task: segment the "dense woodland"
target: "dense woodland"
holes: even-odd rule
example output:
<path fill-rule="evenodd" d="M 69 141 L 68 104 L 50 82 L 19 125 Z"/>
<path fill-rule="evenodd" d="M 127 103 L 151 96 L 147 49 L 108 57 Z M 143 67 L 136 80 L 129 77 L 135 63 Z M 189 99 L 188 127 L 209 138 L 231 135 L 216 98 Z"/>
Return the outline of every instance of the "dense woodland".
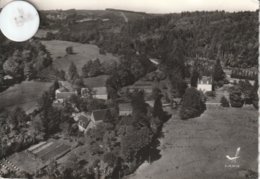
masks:
<path fill-rule="evenodd" d="M 49 38 L 55 38 L 86 43 L 93 42 L 106 51 L 118 54 L 123 54 L 133 52 L 137 52 L 148 55 L 148 57 L 159 58 L 164 59 L 165 51 L 171 51 L 179 46 L 186 53 L 183 53 L 186 58 L 194 58 L 197 56 L 210 60 L 215 60 L 219 57 L 226 66 L 235 67 L 242 67 L 244 68 L 256 66 L 258 54 L 257 50 L 258 44 L 257 38 L 258 30 L 258 19 L 257 12 L 243 12 L 229 13 L 222 11 L 206 12 L 184 12 L 180 14 L 176 14 L 156 15 L 127 13 L 126 15 L 129 19 L 128 23 L 124 23 L 116 14 L 109 11 L 92 13 L 93 18 L 99 17 L 100 18 L 108 16 L 111 20 L 107 22 L 95 21 L 80 23 L 76 23 L 76 19 L 81 19 L 84 13 L 74 12 L 68 11 L 69 14 L 67 18 L 71 21 L 66 21 L 59 33 L 54 35 L 49 34 Z M 86 10 L 85 14 L 88 14 Z"/>

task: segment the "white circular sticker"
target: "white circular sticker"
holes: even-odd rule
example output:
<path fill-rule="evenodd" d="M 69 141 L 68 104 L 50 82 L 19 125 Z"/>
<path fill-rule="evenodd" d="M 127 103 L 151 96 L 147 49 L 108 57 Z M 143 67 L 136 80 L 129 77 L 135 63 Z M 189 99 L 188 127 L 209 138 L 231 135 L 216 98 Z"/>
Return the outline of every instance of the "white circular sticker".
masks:
<path fill-rule="evenodd" d="M 8 3 L 2 10 L 0 16 L 0 28 L 3 34 L 9 39 L 13 41 L 20 42 L 28 40 L 34 36 L 37 31 L 38 30 L 40 21 L 38 12 L 37 11 L 34 6 L 29 3 L 25 1 L 15 1 Z"/>

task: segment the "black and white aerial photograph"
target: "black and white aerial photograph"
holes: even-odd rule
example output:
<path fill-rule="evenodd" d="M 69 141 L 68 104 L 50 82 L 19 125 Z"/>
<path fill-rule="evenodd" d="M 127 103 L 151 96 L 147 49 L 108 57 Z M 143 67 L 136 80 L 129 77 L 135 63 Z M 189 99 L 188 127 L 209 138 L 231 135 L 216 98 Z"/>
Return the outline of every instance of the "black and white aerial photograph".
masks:
<path fill-rule="evenodd" d="M 35 179 L 258 179 L 258 119 L 259 97 L 258 93 L 259 17 L 259 0 L 31 0 L 25 1 L 0 0 L 0 179 Z"/>

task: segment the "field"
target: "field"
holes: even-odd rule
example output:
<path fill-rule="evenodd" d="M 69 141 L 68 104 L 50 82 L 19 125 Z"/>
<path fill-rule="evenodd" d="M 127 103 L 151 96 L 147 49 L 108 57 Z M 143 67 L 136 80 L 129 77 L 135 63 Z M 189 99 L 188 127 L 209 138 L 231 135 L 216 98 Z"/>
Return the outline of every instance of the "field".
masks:
<path fill-rule="evenodd" d="M 94 45 L 77 43 L 66 41 L 54 40 L 50 40 L 52 41 L 41 41 L 46 47 L 49 52 L 50 52 L 53 59 L 53 66 L 58 69 L 61 70 L 67 71 L 69 66 L 71 62 L 74 62 L 77 67 L 79 73 L 81 74 L 81 70 L 83 66 L 84 65 L 90 60 L 94 60 L 97 58 L 99 58 L 101 62 L 105 62 L 110 63 L 116 61 L 116 63 L 119 59 L 111 54 L 107 53 L 106 55 L 103 55 L 99 53 L 99 49 L 98 47 Z M 73 47 L 74 54 L 70 55 L 66 55 L 66 48 L 70 46 Z"/>
<path fill-rule="evenodd" d="M 253 107 L 249 106 L 241 108 L 223 108 L 217 105 L 208 105 L 207 111 L 199 117 L 185 121 L 180 120 L 175 111 L 172 118 L 166 123 L 163 129 L 165 137 L 161 139 L 161 158 L 158 160 L 150 164 L 144 164 L 133 174 L 125 178 L 128 179 L 146 179 L 144 178 L 155 179 L 161 178 L 170 179 L 174 178 L 183 179 L 194 178 L 192 179 L 210 178 L 214 179 L 220 178 L 239 179 L 246 178 L 245 176 L 248 172 L 248 170 L 257 172 L 257 161 L 258 151 L 257 147 L 258 137 L 258 112 Z M 226 155 L 234 157 L 238 147 L 241 148 L 237 162 L 235 163 L 230 162 L 226 157 Z M 236 167 L 230 167 L 230 164 Z"/>
<path fill-rule="evenodd" d="M 108 75 L 100 75 L 100 76 L 89 78 L 84 78 L 84 84 L 88 86 L 89 87 L 93 88 L 94 87 L 101 87 L 106 86 L 106 82 L 109 77 Z"/>
<path fill-rule="evenodd" d="M 37 107 L 37 101 L 41 96 L 44 91 L 48 90 L 51 85 L 51 83 L 47 82 L 25 81 L 20 84 L 17 84 L 8 88 L 7 90 L 1 93 L 0 94 L 0 108 L 4 107 L 7 108 L 11 109 L 17 106 L 21 107 L 26 111 L 30 111 Z"/>

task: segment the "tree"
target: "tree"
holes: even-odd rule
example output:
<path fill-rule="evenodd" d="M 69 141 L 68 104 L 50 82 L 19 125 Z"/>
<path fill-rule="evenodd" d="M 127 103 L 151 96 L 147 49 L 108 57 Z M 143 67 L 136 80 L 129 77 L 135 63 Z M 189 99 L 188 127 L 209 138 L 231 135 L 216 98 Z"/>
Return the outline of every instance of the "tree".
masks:
<path fill-rule="evenodd" d="M 59 89 L 59 82 L 56 80 L 55 80 L 52 85 L 51 85 L 49 89 L 49 93 L 52 98 L 53 101 L 55 97 L 56 90 Z"/>
<path fill-rule="evenodd" d="M 71 63 L 68 70 L 68 80 L 72 82 L 77 79 L 79 78 L 79 74 L 78 74 L 76 65 L 72 62 Z"/>
<path fill-rule="evenodd" d="M 66 48 L 66 53 L 70 55 L 73 54 L 74 54 L 73 49 L 73 48 L 74 47 L 70 46 Z"/>
<path fill-rule="evenodd" d="M 161 100 L 162 96 L 161 91 L 157 88 L 156 88 L 153 90 L 155 99 L 153 110 L 153 117 L 157 117 L 161 118 L 164 113 Z"/>
<path fill-rule="evenodd" d="M 15 57 L 9 57 L 5 62 L 3 65 L 3 69 L 5 73 L 13 77 L 21 80 L 23 77 L 23 67 L 20 63 L 16 61 Z"/>
<path fill-rule="evenodd" d="M 120 137 L 121 139 L 121 150 L 120 154 L 124 161 L 128 162 L 132 162 L 136 156 L 138 151 L 149 145 L 152 139 L 152 134 L 149 128 L 147 127 L 143 127 L 139 129 L 132 127 L 129 126 L 129 130 L 126 130 L 126 133 Z"/>
<path fill-rule="evenodd" d="M 230 99 L 230 103 L 232 107 L 242 107 L 244 103 L 244 101 L 242 97 L 242 93 L 240 89 L 238 88 L 240 87 L 234 87 L 234 88 L 231 92 L 229 97 Z"/>
<path fill-rule="evenodd" d="M 34 67 L 33 69 L 33 64 L 31 63 L 25 63 L 24 68 L 24 77 L 28 80 L 30 80 L 34 78 L 35 74 Z"/>
<path fill-rule="evenodd" d="M 59 126 L 61 119 L 61 114 L 59 110 L 53 107 L 49 107 L 47 111 L 42 111 L 39 116 L 42 122 L 44 131 L 46 135 L 47 134 L 50 135 L 59 131 Z"/>
<path fill-rule="evenodd" d="M 258 109 L 259 105 L 258 107 L 259 98 L 258 93 L 258 89 L 259 85 L 258 84 L 258 80 L 255 81 L 255 82 L 252 90 L 250 96 L 251 97 L 253 106 L 257 109 Z"/>
<path fill-rule="evenodd" d="M 1 73 L 0 76 L 0 93 L 4 88 L 5 82 L 4 81 L 4 77 Z"/>
<path fill-rule="evenodd" d="M 47 111 L 52 105 L 53 96 L 49 93 L 51 92 L 45 91 L 47 92 L 44 92 L 38 102 L 38 103 L 40 107 L 43 111 Z"/>
<path fill-rule="evenodd" d="M 187 89 L 183 97 L 183 100 L 182 105 L 180 111 L 180 115 L 181 119 L 187 119 L 196 117 L 203 113 L 206 108 L 204 95 L 197 90 L 196 88 L 192 87 L 191 87 Z"/>
<path fill-rule="evenodd" d="M 131 59 L 132 61 L 130 68 L 132 74 L 134 75 L 135 79 L 139 79 L 140 77 L 144 76 L 145 72 L 146 73 L 145 69 L 142 65 L 140 61 L 137 59 Z"/>
<path fill-rule="evenodd" d="M 38 53 L 34 61 L 35 61 L 34 67 L 36 71 L 40 71 L 48 66 L 52 63 L 52 59 L 49 54 L 49 53 L 44 50 L 45 47 L 40 46 L 37 48 L 41 49 L 38 51 Z"/>
<path fill-rule="evenodd" d="M 73 87 L 78 93 L 79 95 L 81 93 L 81 89 L 85 87 L 85 86 L 84 82 L 82 78 L 78 78 L 76 79 L 71 83 L 73 83 Z"/>
<path fill-rule="evenodd" d="M 146 104 L 144 98 L 144 91 L 140 90 L 136 90 L 132 93 L 131 98 L 131 104 L 133 108 L 133 116 L 138 116 L 140 114 L 145 114 L 147 113 Z"/>
<path fill-rule="evenodd" d="M 99 58 L 95 59 L 91 65 L 89 72 L 89 75 L 87 76 L 92 77 L 102 74 L 104 70 L 102 69 L 102 65 L 99 59 L 97 59 Z"/>
<path fill-rule="evenodd" d="M 217 58 L 216 63 L 214 67 L 213 74 L 213 78 L 214 82 L 216 82 L 223 81 L 225 78 L 225 74 L 223 70 L 219 59 L 218 60 Z"/>
<path fill-rule="evenodd" d="M 192 73 L 191 79 L 191 83 L 190 81 L 192 87 L 197 87 L 199 76 L 199 74 L 197 70 L 195 68 Z"/>
<path fill-rule="evenodd" d="M 223 95 L 220 101 L 222 107 L 230 107 L 230 105 L 228 99 L 224 96 Z"/>
<path fill-rule="evenodd" d="M 89 73 L 92 65 L 92 60 L 89 60 L 82 68 L 82 76 L 86 78 L 89 77 Z"/>
<path fill-rule="evenodd" d="M 22 108 L 18 107 L 16 108 L 10 113 L 9 112 L 8 118 L 8 122 L 11 127 L 11 128 L 15 129 L 19 129 L 23 127 L 27 121 L 29 121 L 30 118 L 26 114 Z"/>
<path fill-rule="evenodd" d="M 242 93 L 244 96 L 244 100 L 245 104 L 252 104 L 252 101 L 253 99 L 251 95 L 254 87 L 252 86 L 248 80 L 244 80 L 246 81 L 239 81 L 239 88 L 241 89 Z"/>

